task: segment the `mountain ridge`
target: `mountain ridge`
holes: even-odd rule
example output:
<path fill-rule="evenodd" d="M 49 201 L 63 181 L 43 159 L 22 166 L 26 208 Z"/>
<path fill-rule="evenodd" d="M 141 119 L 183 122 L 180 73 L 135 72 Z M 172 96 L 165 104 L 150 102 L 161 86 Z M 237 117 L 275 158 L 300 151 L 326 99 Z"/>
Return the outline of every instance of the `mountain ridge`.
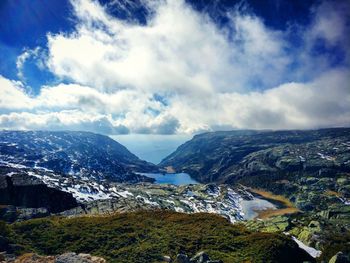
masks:
<path fill-rule="evenodd" d="M 234 165 L 238 165 L 243 158 L 254 152 L 271 148 L 283 144 L 301 144 L 319 140 L 323 138 L 334 137 L 346 137 L 350 138 L 350 128 L 327 128 L 316 130 L 285 130 L 281 131 L 249 130 L 226 131 L 210 132 L 196 135 L 190 140 L 181 145 L 172 153 L 163 159 L 159 166 L 164 167 L 171 166 L 177 171 L 187 172 L 195 179 L 202 183 L 217 182 L 222 182 L 222 175 L 224 169 Z M 212 167 L 221 162 L 217 170 Z"/>
<path fill-rule="evenodd" d="M 34 168 L 38 167 L 51 170 L 57 173 L 67 174 L 71 174 L 78 177 L 91 177 L 98 180 L 107 180 L 124 182 L 129 181 L 135 182 L 140 181 L 153 181 L 135 172 L 157 171 L 157 167 L 155 165 L 139 159 L 136 155 L 132 154 L 127 148 L 114 140 L 106 136 L 90 132 L 72 131 L 0 131 L 0 160 L 4 163 L 13 163 L 24 166 Z"/>

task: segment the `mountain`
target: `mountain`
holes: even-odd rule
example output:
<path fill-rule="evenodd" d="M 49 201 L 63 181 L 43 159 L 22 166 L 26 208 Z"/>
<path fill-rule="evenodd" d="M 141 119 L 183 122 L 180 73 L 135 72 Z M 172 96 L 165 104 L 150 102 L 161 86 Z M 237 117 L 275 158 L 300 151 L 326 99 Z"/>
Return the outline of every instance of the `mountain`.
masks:
<path fill-rule="evenodd" d="M 80 132 L 0 132 L 0 220 L 6 220 L 7 224 L 0 222 L 0 243 L 7 246 L 9 255 L 33 252 L 43 255 L 55 255 L 65 252 L 88 253 L 118 262 L 162 262 L 163 255 L 174 259 L 183 253 L 190 256 L 204 249 L 212 258 L 228 262 L 289 262 L 316 261 L 327 262 L 341 251 L 345 256 L 350 255 L 349 245 L 350 239 L 350 128 L 307 131 L 239 131 L 199 134 L 162 161 L 161 168 L 140 160 L 121 145 L 105 136 Z M 163 168 L 185 171 L 203 184 L 177 186 L 152 184 L 136 172 L 145 172 Z M 314 258 L 289 258 L 293 253 L 301 253 L 296 244 Z M 242 221 L 250 209 L 260 216 L 257 220 Z M 273 206 L 259 207 L 261 202 L 271 201 Z M 266 199 L 256 203 L 261 197 Z"/>
<path fill-rule="evenodd" d="M 178 172 L 186 172 L 198 181 L 205 183 L 226 183 L 230 185 L 242 185 L 260 193 L 280 195 L 297 207 L 298 213 L 286 209 L 282 214 L 263 221 L 254 220 L 246 222 L 249 228 L 260 231 L 289 233 L 307 245 L 322 251 L 320 261 L 327 261 L 341 250 L 346 255 L 350 255 L 349 243 L 350 237 L 350 128 L 336 128 L 329 129 L 298 131 L 244 131 L 214 132 L 197 135 L 191 140 L 182 145 L 173 153 L 164 159 L 160 165 L 164 168 Z"/>
<path fill-rule="evenodd" d="M 98 181 L 106 180 L 120 182 L 126 182 L 151 181 L 151 179 L 135 173 L 138 172 L 157 171 L 156 165 L 143 161 L 127 150 L 127 148 L 110 138 L 105 136 L 88 132 L 58 131 L 0 131 L 0 162 L 4 164 L 9 164 L 18 167 L 40 168 L 52 171 L 63 175 L 67 174 L 72 175 L 77 178 L 92 178 Z"/>
<path fill-rule="evenodd" d="M 350 204 L 350 128 L 339 128 L 337 129 L 328 129 L 301 131 L 244 131 L 216 132 L 197 135 L 191 140 L 180 146 L 177 150 L 162 161 L 160 165 L 166 167 L 170 166 L 176 171 L 186 172 L 199 181 L 206 183 L 211 182 L 235 184 L 239 183 L 251 187 L 263 189 L 289 197 L 301 210 L 323 211 L 333 205 L 339 206 Z"/>
<path fill-rule="evenodd" d="M 159 165 L 163 167 L 171 167 L 176 171 L 181 171 L 187 173 L 200 182 L 206 183 L 211 182 L 234 182 L 249 174 L 264 173 L 272 169 L 275 173 L 282 172 L 308 171 L 317 172 L 322 168 L 331 168 L 338 171 L 350 171 L 350 155 L 349 151 L 350 143 L 350 128 L 339 128 L 337 129 L 329 129 L 298 131 L 254 131 L 250 130 L 236 131 L 215 132 L 200 134 L 193 137 L 193 139 L 178 147 L 178 149 L 164 159 Z"/>

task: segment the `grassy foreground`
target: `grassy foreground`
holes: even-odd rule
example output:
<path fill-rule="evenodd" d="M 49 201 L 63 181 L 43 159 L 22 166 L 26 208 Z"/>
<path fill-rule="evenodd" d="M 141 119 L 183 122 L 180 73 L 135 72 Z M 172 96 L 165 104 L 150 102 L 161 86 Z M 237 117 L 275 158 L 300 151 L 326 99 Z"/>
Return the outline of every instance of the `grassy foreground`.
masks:
<path fill-rule="evenodd" d="M 178 252 L 184 252 L 191 256 L 204 249 L 212 259 L 222 259 L 225 263 L 240 262 L 300 262 L 309 259 L 305 252 L 299 249 L 296 244 L 283 234 L 253 232 L 248 230 L 241 224 L 233 225 L 223 218 L 213 214 L 186 214 L 167 211 L 140 211 L 106 216 L 63 218 L 55 217 L 51 218 L 35 219 L 10 225 L 0 224 L 0 235 L 5 235 L 13 242 L 24 247 L 21 253 L 28 252 L 34 252 L 44 255 L 53 255 L 69 251 L 81 253 L 88 253 L 106 258 L 109 262 L 148 262 L 161 262 L 162 256 L 168 255 L 174 258 Z"/>

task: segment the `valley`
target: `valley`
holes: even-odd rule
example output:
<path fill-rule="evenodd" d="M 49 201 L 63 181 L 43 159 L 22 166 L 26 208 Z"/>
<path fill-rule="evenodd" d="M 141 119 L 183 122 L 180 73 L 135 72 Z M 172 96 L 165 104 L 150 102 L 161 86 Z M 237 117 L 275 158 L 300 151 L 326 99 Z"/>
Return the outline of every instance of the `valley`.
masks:
<path fill-rule="evenodd" d="M 244 227 L 243 233 L 258 233 L 283 234 L 294 243 L 309 261 L 327 262 L 340 251 L 345 254 L 350 252 L 348 248 L 350 223 L 350 129 L 327 129 L 311 131 L 284 131 L 278 132 L 260 131 L 245 131 L 219 132 L 197 135 L 191 140 L 180 146 L 157 166 L 141 160 L 115 141 L 105 136 L 80 132 L 0 132 L 0 219 L 6 222 L 10 232 L 0 234 L 11 246 L 19 245 L 18 249 L 7 248 L 7 257 L 26 252 L 33 252 L 47 255 L 66 252 L 61 249 L 46 249 L 31 237 L 28 241 L 31 232 L 23 233 L 20 226 L 34 223 L 34 232 L 37 224 L 51 224 L 47 216 L 54 216 L 52 223 L 71 218 L 77 223 L 87 216 L 96 222 L 111 220 L 116 217 L 137 217 L 142 214 L 148 218 L 152 216 L 143 211 L 154 211 L 175 218 L 184 214 L 189 218 L 219 216 L 231 224 Z M 139 259 L 132 262 L 160 262 L 160 252 L 175 259 L 182 250 L 191 255 L 202 249 L 224 262 L 242 262 L 239 256 L 199 245 L 195 249 L 190 247 L 172 247 L 168 244 L 158 248 L 157 256 L 151 259 Z M 113 255 L 97 247 L 86 250 L 77 243 L 71 248 L 78 253 L 91 253 L 97 256 L 104 256 L 111 262 L 131 262 L 120 260 L 119 251 Z M 245 256 L 253 262 L 263 262 L 251 256 Z M 233 239 L 229 247 L 233 248 L 237 245 Z M 268 260 L 269 254 L 260 257 Z M 253 248 L 257 241 L 251 241 Z M 283 262 L 275 259 L 270 262 Z"/>

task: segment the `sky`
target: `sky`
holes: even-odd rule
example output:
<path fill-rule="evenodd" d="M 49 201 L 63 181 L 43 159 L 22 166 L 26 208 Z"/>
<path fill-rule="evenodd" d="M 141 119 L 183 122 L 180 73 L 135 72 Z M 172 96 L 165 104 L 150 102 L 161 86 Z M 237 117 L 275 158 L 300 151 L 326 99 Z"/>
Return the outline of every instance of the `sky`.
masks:
<path fill-rule="evenodd" d="M 141 159 L 156 164 L 160 163 L 164 158 L 172 153 L 182 144 L 192 139 L 192 135 L 186 134 L 167 135 L 155 134 L 130 134 L 126 135 L 122 134 L 120 135 L 111 135 L 110 137 L 125 146 L 130 151 Z"/>
<path fill-rule="evenodd" d="M 271 0 L 208 1 L 204 0 L 113 0 L 109 1 L 85 0 L 1 0 L 0 5 L 0 112 L 0 129 L 18 130 L 82 130 L 111 135 L 126 134 L 152 134 L 157 135 L 178 134 L 193 134 L 208 131 L 240 129 L 305 129 L 350 126 L 350 2 L 346 0 L 293 1 Z"/>

